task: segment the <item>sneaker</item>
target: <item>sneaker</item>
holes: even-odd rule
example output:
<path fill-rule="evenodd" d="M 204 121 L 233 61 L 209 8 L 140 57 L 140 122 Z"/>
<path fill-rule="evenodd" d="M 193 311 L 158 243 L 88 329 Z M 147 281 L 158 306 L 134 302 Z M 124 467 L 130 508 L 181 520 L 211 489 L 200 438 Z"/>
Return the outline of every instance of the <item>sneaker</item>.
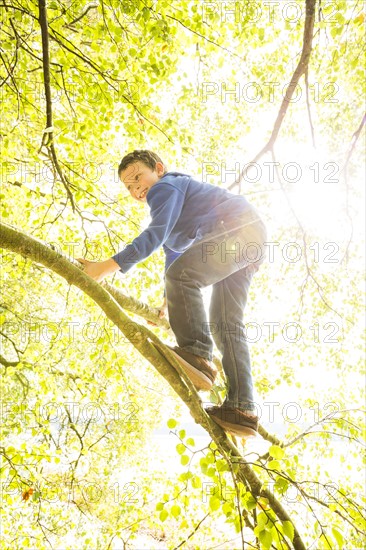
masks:
<path fill-rule="evenodd" d="M 227 431 L 233 435 L 243 438 L 248 437 L 258 437 L 258 417 L 249 416 L 248 413 L 237 408 L 224 405 L 216 406 L 207 407 L 205 410 L 210 417 L 226 431 Z"/>
<path fill-rule="evenodd" d="M 204 358 L 191 353 L 182 349 L 177 346 L 173 347 L 167 346 L 176 356 L 185 372 L 195 387 L 197 391 L 201 390 L 206 391 L 211 389 L 215 380 L 217 373 L 216 369 L 211 362 Z"/>

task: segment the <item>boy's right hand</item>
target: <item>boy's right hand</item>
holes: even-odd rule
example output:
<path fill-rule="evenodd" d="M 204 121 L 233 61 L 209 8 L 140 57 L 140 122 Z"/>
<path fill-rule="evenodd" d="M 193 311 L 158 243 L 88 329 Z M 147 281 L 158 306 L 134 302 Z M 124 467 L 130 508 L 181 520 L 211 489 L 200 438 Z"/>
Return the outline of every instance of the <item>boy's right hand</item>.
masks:
<path fill-rule="evenodd" d="M 84 266 L 83 269 L 84 273 L 86 274 L 96 281 L 101 283 L 105 277 L 119 270 L 120 268 L 118 264 L 111 258 L 107 260 L 103 261 L 93 261 L 87 260 L 83 258 L 76 258 Z"/>

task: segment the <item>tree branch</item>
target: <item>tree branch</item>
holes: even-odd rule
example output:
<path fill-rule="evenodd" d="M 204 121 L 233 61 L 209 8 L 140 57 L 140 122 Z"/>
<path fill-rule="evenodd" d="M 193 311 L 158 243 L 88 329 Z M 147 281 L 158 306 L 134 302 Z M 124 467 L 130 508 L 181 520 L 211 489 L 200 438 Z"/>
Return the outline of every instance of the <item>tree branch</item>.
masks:
<path fill-rule="evenodd" d="M 365 125 L 366 121 L 366 114 L 365 114 L 362 119 L 360 124 L 357 130 L 353 134 L 349 150 L 347 155 L 345 164 L 344 165 L 341 170 L 341 173 L 347 171 L 350 160 L 351 157 L 356 145 L 359 138 L 364 125 Z"/>
<path fill-rule="evenodd" d="M 52 114 L 52 101 L 51 96 L 50 73 L 49 41 L 47 15 L 46 0 L 39 0 L 39 23 L 41 28 L 42 42 L 43 74 L 45 94 L 46 104 L 46 127 L 43 134 L 41 146 L 39 150 L 40 151 L 44 144 L 50 151 L 53 162 L 57 172 L 65 188 L 73 210 L 75 213 L 75 204 L 73 196 L 70 189 L 70 183 L 62 171 L 58 161 L 54 145 Z"/>
<path fill-rule="evenodd" d="M 303 47 L 300 59 L 288 86 L 277 116 L 271 136 L 268 142 L 249 164 L 245 166 L 237 178 L 228 188 L 230 190 L 239 185 L 239 194 L 241 191 L 241 182 L 245 176 L 249 167 L 260 159 L 267 152 L 272 151 L 281 127 L 292 97 L 302 75 L 307 72 L 312 48 L 313 31 L 314 29 L 316 0 L 306 0 L 306 12 L 303 39 Z"/>
<path fill-rule="evenodd" d="M 350 223 L 351 228 L 349 237 L 344 255 L 341 261 L 342 263 L 344 258 L 348 259 L 348 255 L 349 247 L 352 241 L 353 233 L 353 219 L 349 211 L 349 197 L 348 174 L 348 170 L 349 164 L 352 154 L 355 149 L 356 145 L 364 125 L 366 121 L 366 115 L 365 113 L 357 130 L 353 134 L 347 155 L 345 163 L 340 172 L 340 174 L 343 174 L 346 190 L 346 203 L 345 207 L 346 213 Z"/>

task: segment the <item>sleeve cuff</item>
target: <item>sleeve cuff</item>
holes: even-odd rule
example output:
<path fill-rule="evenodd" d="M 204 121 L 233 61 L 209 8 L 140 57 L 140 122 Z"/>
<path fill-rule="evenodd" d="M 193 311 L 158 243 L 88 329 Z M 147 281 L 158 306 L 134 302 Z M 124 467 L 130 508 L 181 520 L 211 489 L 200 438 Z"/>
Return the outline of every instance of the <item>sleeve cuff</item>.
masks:
<path fill-rule="evenodd" d="M 137 257 L 137 252 L 133 245 L 128 245 L 125 249 L 118 253 L 112 256 L 112 259 L 118 264 L 120 268 L 120 272 L 127 273 L 138 261 Z"/>

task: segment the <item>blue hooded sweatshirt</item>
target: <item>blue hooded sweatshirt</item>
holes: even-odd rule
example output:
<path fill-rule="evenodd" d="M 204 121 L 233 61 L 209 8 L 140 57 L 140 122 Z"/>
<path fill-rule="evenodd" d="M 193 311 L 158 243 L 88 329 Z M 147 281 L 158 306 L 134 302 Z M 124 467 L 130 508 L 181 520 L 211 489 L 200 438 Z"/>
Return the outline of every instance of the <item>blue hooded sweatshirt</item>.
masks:
<path fill-rule="evenodd" d="M 222 188 L 195 180 L 192 176 L 177 172 L 168 172 L 151 187 L 145 197 L 150 209 L 151 222 L 145 230 L 121 251 L 111 258 L 120 266 L 120 271 L 126 273 L 136 264 L 144 260 L 162 245 L 166 256 L 165 267 L 165 272 L 171 263 L 193 244 L 218 228 L 221 220 L 225 222 L 226 229 L 243 226 L 243 218 L 248 211 L 256 212 L 255 208 L 250 204 L 244 196 L 234 194 Z"/>

